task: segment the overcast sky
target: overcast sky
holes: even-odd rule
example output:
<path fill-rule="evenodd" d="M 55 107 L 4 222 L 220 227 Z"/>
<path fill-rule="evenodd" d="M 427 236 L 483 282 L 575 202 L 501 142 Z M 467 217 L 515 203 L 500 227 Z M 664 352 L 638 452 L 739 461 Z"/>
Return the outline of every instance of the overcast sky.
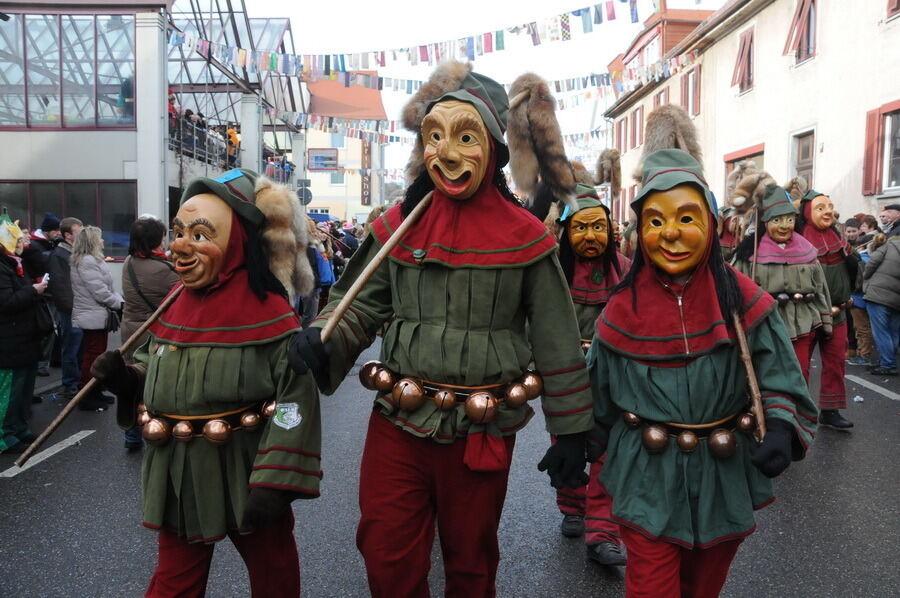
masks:
<path fill-rule="evenodd" d="M 442 3 L 419 0 L 393 0 L 389 1 L 357 0 L 322 2 L 285 2 L 281 0 L 244 0 L 250 17 L 290 17 L 294 43 L 299 54 L 351 53 L 408 47 L 462 38 L 543 19 L 592 5 L 584 0 L 458 0 Z M 582 76 L 595 72 L 606 72 L 608 63 L 619 53 L 624 51 L 653 11 L 654 0 L 638 0 L 639 23 L 631 24 L 628 4 L 615 0 L 616 19 L 593 26 L 593 33 L 583 34 L 580 17 L 571 16 L 572 41 L 543 43 L 534 47 L 527 35 L 505 34 L 506 50 L 475 57 L 474 69 L 502 83 L 510 83 L 521 73 L 532 71 L 549 80 Z M 589 103 L 556 112 L 564 134 L 589 131 L 600 124 L 604 107 Z M 433 68 L 426 65 L 413 66 L 400 60 L 378 70 L 381 76 L 426 80 Z M 388 118 L 395 119 L 410 96 L 402 92 L 384 91 L 383 99 Z M 724 4 L 724 0 L 668 0 L 669 7 L 715 9 Z M 411 147 L 398 145 L 388 148 L 387 167 L 401 168 Z M 565 98 L 578 92 L 562 93 Z"/>

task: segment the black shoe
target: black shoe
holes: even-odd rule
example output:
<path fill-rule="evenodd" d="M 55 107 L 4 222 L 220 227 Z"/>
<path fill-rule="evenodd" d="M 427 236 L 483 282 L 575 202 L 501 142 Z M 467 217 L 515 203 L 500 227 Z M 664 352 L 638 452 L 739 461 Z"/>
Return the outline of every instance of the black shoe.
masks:
<path fill-rule="evenodd" d="M 102 412 L 108 410 L 108 405 L 102 397 L 93 395 L 83 398 L 78 404 L 78 409 L 84 411 L 97 411 Z"/>
<path fill-rule="evenodd" d="M 46 366 L 40 366 L 37 370 L 36 375 L 39 376 L 44 377 L 48 377 L 50 376 L 50 372 L 48 367 Z"/>
<path fill-rule="evenodd" d="M 126 449 L 129 453 L 137 451 L 143 448 L 143 441 L 125 441 L 124 445 Z"/>
<path fill-rule="evenodd" d="M 875 367 L 868 371 L 870 374 L 880 376 L 898 376 L 898 368 L 892 368 L 882 367 L 878 366 L 880 367 Z"/>
<path fill-rule="evenodd" d="M 102 398 L 106 403 L 110 405 L 114 404 L 116 399 L 115 395 L 107 391 L 103 391 L 100 393 Z"/>
<path fill-rule="evenodd" d="M 819 423 L 837 429 L 844 430 L 852 428 L 854 424 L 842 416 L 838 410 L 821 410 L 819 418 Z"/>
<path fill-rule="evenodd" d="M 33 395 L 32 400 L 31 399 L 32 404 L 38 404 L 43 402 L 43 397 L 39 395 Z"/>
<path fill-rule="evenodd" d="M 586 549 L 588 559 L 606 566 L 622 566 L 626 565 L 626 556 L 621 548 L 617 543 L 610 541 L 603 541 L 599 543 L 588 545 Z"/>
<path fill-rule="evenodd" d="M 584 532 L 584 519 L 582 515 L 570 514 L 565 514 L 560 527 L 561 533 L 566 537 L 573 538 L 582 536 Z"/>

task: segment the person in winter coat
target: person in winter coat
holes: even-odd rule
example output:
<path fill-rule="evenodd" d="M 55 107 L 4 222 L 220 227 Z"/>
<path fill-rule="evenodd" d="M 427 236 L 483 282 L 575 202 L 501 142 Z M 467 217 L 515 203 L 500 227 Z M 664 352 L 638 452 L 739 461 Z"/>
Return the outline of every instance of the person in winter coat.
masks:
<path fill-rule="evenodd" d="M 83 330 L 84 337 L 83 358 L 81 366 L 81 386 L 85 385 L 91 378 L 90 366 L 96 358 L 107 349 L 107 332 L 108 309 L 122 311 L 124 300 L 114 289 L 111 272 L 104 260 L 103 251 L 104 244 L 99 227 L 89 226 L 81 230 L 76 238 L 70 261 L 70 269 L 73 298 L 72 325 Z M 83 410 L 106 410 L 107 404 L 97 388 L 91 395 L 83 398 L 78 407 Z"/>
<path fill-rule="evenodd" d="M 81 221 L 75 218 L 64 218 L 60 223 L 61 240 L 50 254 L 48 265 L 49 281 L 48 289 L 54 299 L 56 310 L 56 321 L 60 337 L 61 349 L 63 396 L 72 397 L 77 391 L 80 377 L 81 351 L 83 336 L 81 329 L 72 326 L 73 297 L 69 264 L 74 240 L 83 225 Z"/>
<path fill-rule="evenodd" d="M 896 376 L 898 373 L 896 356 L 900 342 L 900 236 L 895 235 L 888 238 L 882 246 L 872 252 L 864 272 L 864 296 L 874 338 L 880 357 L 880 365 L 871 370 L 871 374 Z"/>
<path fill-rule="evenodd" d="M 166 225 L 156 217 L 145 216 L 136 220 L 131 226 L 128 256 L 123 264 L 122 279 L 122 286 L 125 303 L 121 328 L 121 336 L 123 340 L 129 338 L 156 310 L 162 301 L 179 279 L 172 264 L 168 261 L 162 247 L 163 239 L 166 233 Z M 126 431 L 124 439 L 126 448 L 130 451 L 142 448 L 141 432 L 139 427 L 133 426 Z M 146 332 L 122 355 L 126 363 L 132 363 L 134 350 L 146 341 L 148 334 Z"/>
<path fill-rule="evenodd" d="M 47 286 L 46 282 L 33 283 L 25 277 L 22 261 L 18 256 L 24 246 L 22 231 L 7 219 L 0 227 L 0 428 L 0 453 L 22 453 L 35 438 L 28 425 L 36 372 L 41 351 L 41 339 L 52 327 L 49 312 L 39 312 L 46 309 L 41 298 Z"/>

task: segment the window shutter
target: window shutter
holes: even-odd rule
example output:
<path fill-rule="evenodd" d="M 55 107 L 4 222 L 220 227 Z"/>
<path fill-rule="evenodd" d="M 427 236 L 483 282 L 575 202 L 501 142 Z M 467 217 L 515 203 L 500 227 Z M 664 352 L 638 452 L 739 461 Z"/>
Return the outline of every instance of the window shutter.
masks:
<path fill-rule="evenodd" d="M 731 86 L 737 85 L 741 80 L 744 68 L 745 61 L 748 48 L 746 33 L 740 35 L 740 42 L 731 82 Z"/>
<path fill-rule="evenodd" d="M 644 141 L 644 108 L 642 105 L 639 109 L 638 118 L 638 145 L 642 145 Z"/>
<path fill-rule="evenodd" d="M 879 108 L 866 113 L 866 123 L 863 168 L 862 195 L 873 195 L 880 192 L 879 170 L 881 154 L 881 138 L 882 134 L 881 127 L 883 119 Z"/>
<path fill-rule="evenodd" d="M 686 111 L 689 110 L 688 101 L 689 103 L 689 73 L 684 73 L 681 78 L 681 99 L 680 104 Z"/>
<path fill-rule="evenodd" d="M 693 106 L 692 104 L 691 111 L 692 115 L 698 115 L 700 111 L 701 73 L 701 65 L 698 64 L 694 69 L 695 74 L 693 83 L 694 87 Z"/>
<path fill-rule="evenodd" d="M 661 93 L 663 92 L 660 92 L 656 94 L 655 93 L 653 102 L 654 108 L 658 108 L 661 104 Z"/>
<path fill-rule="evenodd" d="M 665 88 L 663 104 L 668 105 L 670 102 L 670 87 Z"/>
<path fill-rule="evenodd" d="M 900 12 L 900 0 L 889 0 L 888 3 L 887 16 L 891 17 Z"/>
<path fill-rule="evenodd" d="M 808 15 L 810 0 L 797 0 L 798 2 L 789 30 L 788 36 L 783 51 L 783 55 L 796 52 L 801 42 L 806 26 L 806 20 Z"/>

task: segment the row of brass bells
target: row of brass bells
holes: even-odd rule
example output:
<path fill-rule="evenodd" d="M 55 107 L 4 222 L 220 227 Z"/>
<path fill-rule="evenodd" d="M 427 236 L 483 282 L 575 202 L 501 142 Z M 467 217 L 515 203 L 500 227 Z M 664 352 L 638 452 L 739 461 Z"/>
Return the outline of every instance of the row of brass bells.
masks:
<path fill-rule="evenodd" d="M 708 449 L 713 456 L 719 459 L 725 459 L 729 458 L 735 453 L 737 444 L 735 436 L 732 431 L 722 428 L 717 428 L 712 431 L 707 439 Z"/>
<path fill-rule="evenodd" d="M 469 395 L 464 404 L 465 413 L 470 420 L 476 424 L 486 424 L 491 422 L 495 418 L 498 405 L 498 400 L 490 391 L 478 391 Z"/>
<path fill-rule="evenodd" d="M 690 453 L 694 452 L 699 444 L 699 439 L 696 433 L 691 430 L 684 430 L 676 437 L 676 442 L 680 450 L 685 453 Z"/>
<path fill-rule="evenodd" d="M 668 447 L 669 437 L 667 431 L 664 427 L 656 424 L 650 424 L 643 429 L 641 439 L 642 444 L 649 454 L 658 454 L 664 451 Z"/>
<path fill-rule="evenodd" d="M 433 401 L 438 408 L 443 411 L 447 411 L 455 407 L 457 400 L 456 393 L 452 389 L 442 388 L 435 392 L 432 398 Z"/>
<path fill-rule="evenodd" d="M 170 426 L 166 420 L 158 418 L 149 418 L 147 422 L 143 425 L 142 432 L 143 439 L 150 445 L 158 447 L 164 446 L 168 442 L 171 432 Z"/>
<path fill-rule="evenodd" d="M 402 378 L 392 387 L 391 394 L 393 401 L 401 410 L 414 411 L 418 409 L 425 401 L 426 396 L 425 391 L 421 384 L 412 378 Z"/>
<path fill-rule="evenodd" d="M 790 300 L 790 294 L 782 292 L 777 294 L 776 297 L 779 306 L 783 306 L 787 304 Z"/>
<path fill-rule="evenodd" d="M 376 390 L 382 393 L 391 393 L 396 381 L 394 374 L 379 362 L 374 360 L 365 363 L 360 370 L 359 377 L 361 384 L 366 388 L 370 390 Z"/>
<path fill-rule="evenodd" d="M 744 432 L 752 432 L 756 427 L 756 419 L 753 414 L 748 412 L 740 415 L 737 421 L 738 428 Z"/>

